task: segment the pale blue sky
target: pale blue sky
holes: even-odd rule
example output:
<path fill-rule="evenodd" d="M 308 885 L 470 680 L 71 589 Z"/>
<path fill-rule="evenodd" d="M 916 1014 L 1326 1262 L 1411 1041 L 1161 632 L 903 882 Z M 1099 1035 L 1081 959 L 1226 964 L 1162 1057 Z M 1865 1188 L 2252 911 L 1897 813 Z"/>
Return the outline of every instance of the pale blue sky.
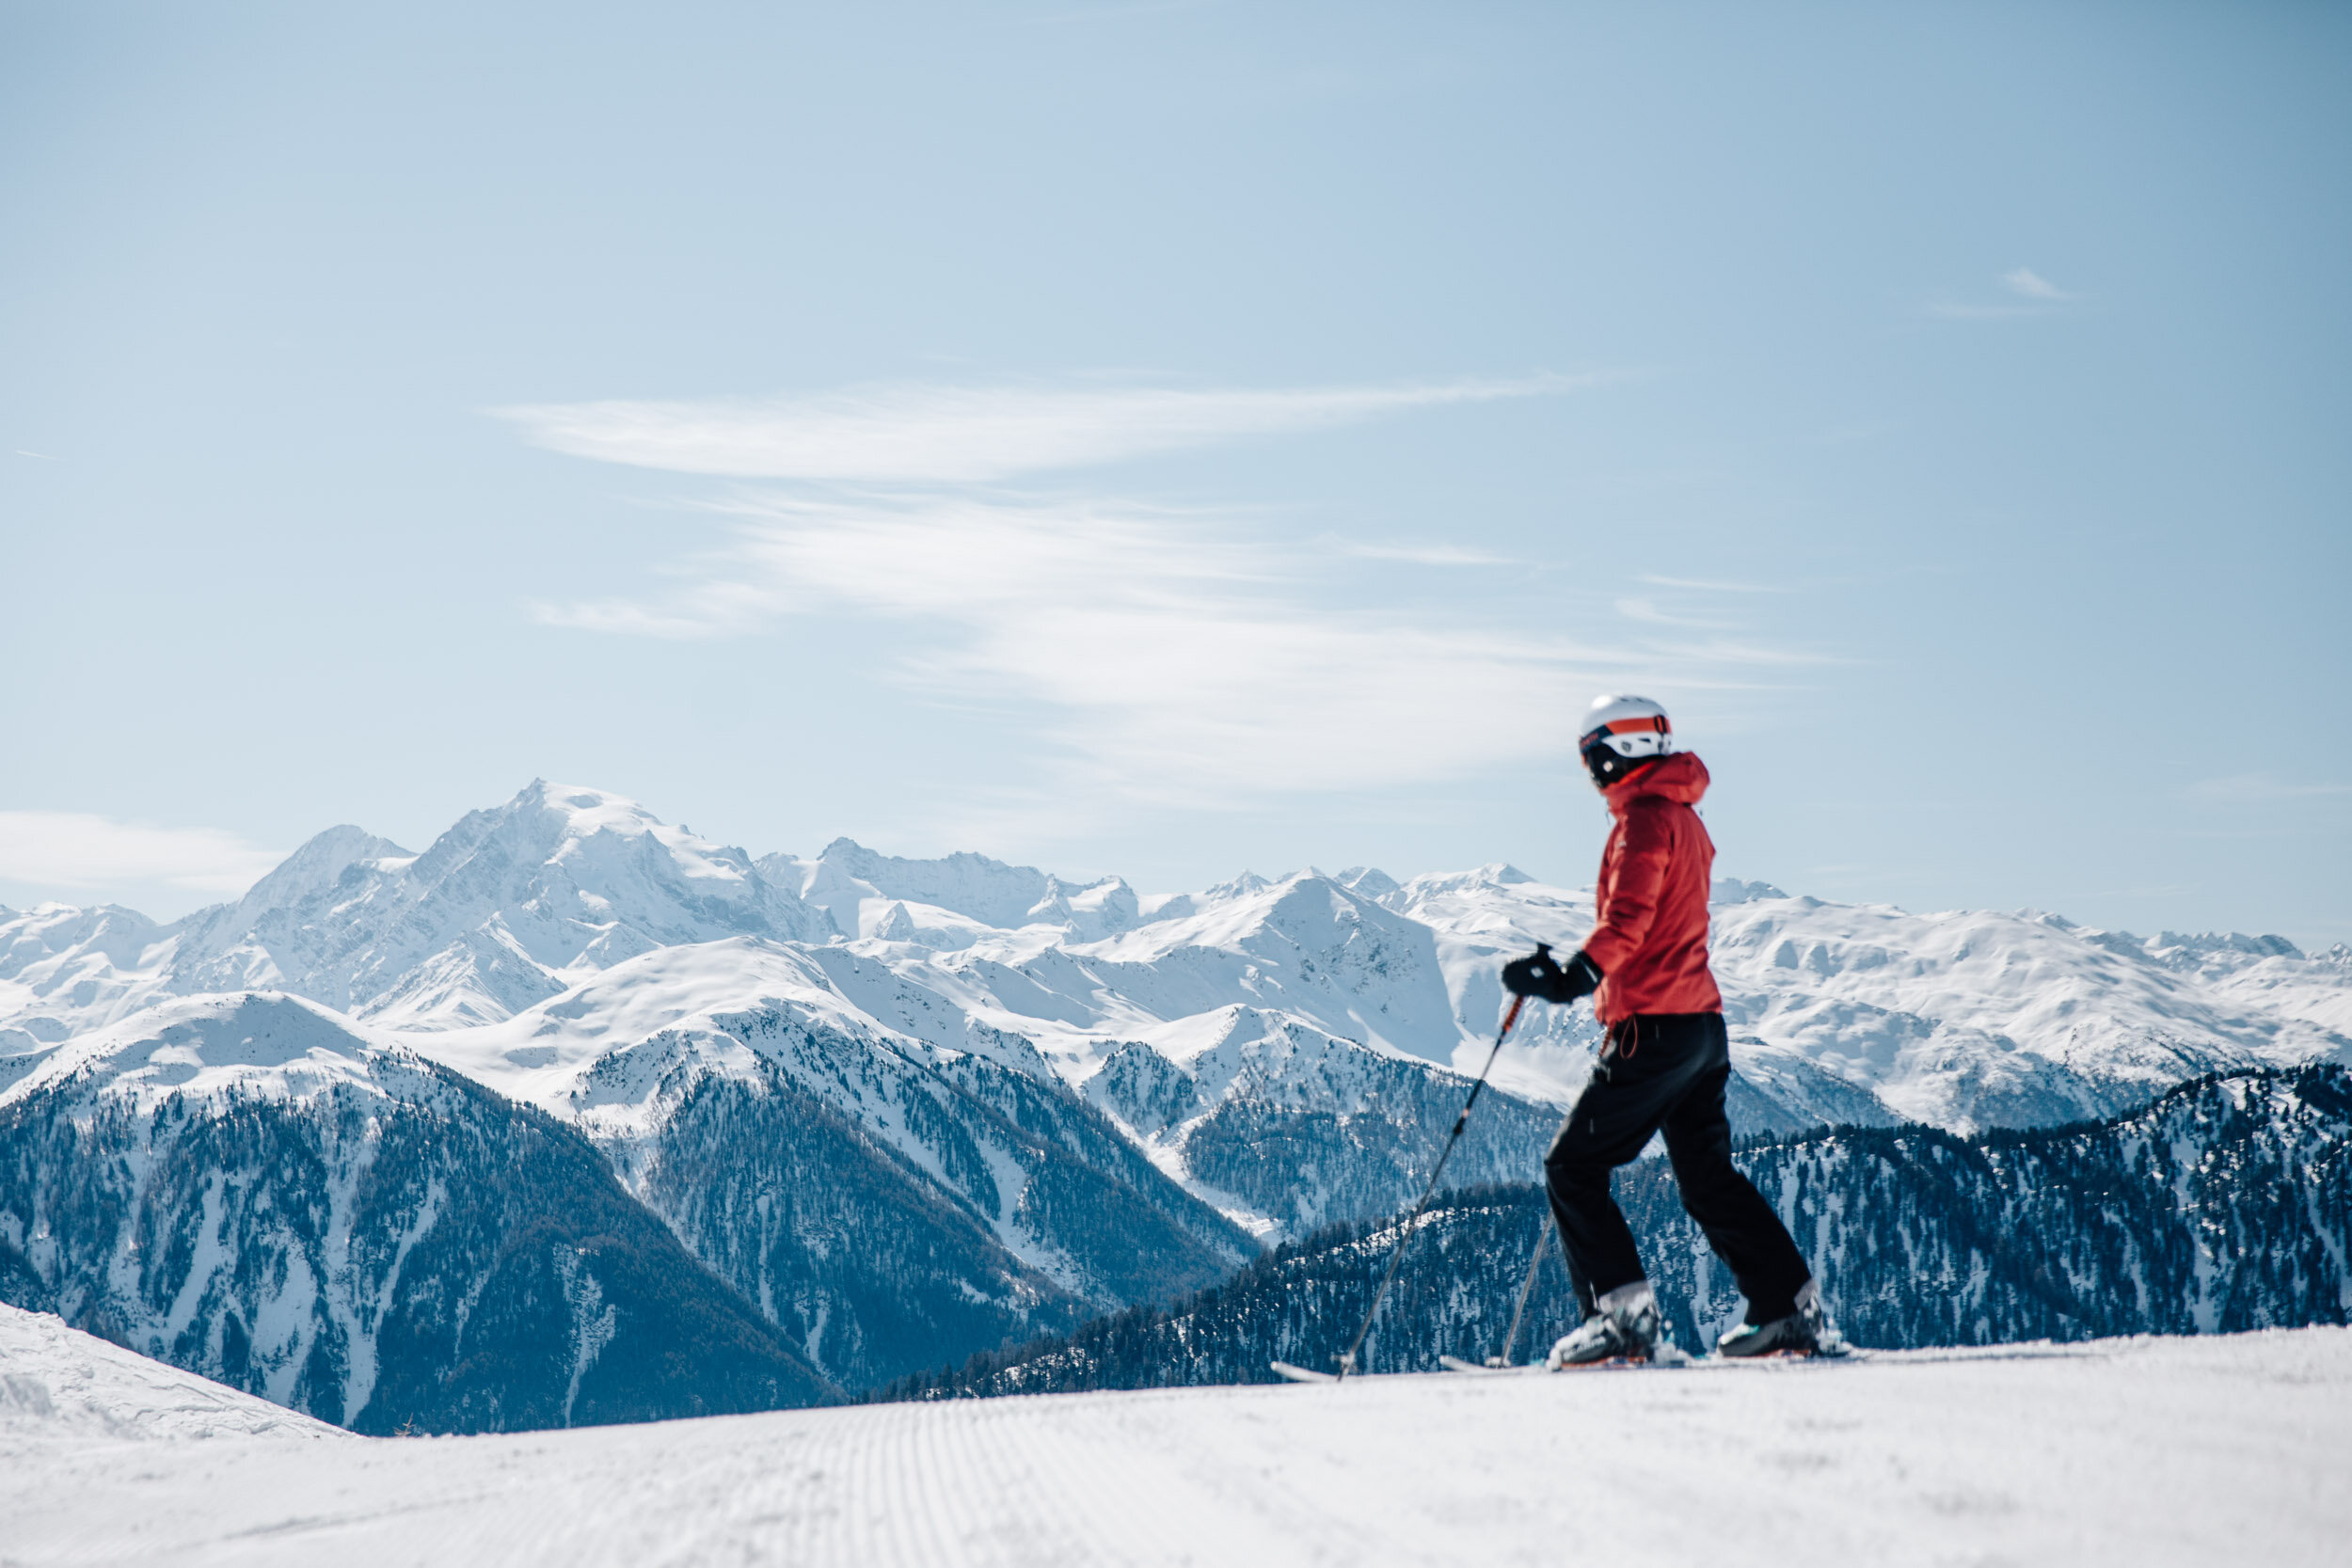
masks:
<path fill-rule="evenodd" d="M 2352 938 L 2351 278 L 2352 9 L 2339 6 L 1098 6 L 990 7 L 0 7 L 0 901 L 111 898 L 177 914 L 326 825 L 349 819 L 412 846 L 537 775 L 620 790 L 714 838 L 807 854 L 839 832 L 905 854 L 969 848 L 1156 888 L 1368 861 L 1400 875 L 1503 859 L 1568 883 L 1588 879 L 1601 818 L 1563 742 L 1592 694 L 1623 688 L 1665 699 L 1711 768 L 1722 869 L 1831 898 L 2056 910 L 2104 926 L 2280 930 L 2309 944 Z"/>

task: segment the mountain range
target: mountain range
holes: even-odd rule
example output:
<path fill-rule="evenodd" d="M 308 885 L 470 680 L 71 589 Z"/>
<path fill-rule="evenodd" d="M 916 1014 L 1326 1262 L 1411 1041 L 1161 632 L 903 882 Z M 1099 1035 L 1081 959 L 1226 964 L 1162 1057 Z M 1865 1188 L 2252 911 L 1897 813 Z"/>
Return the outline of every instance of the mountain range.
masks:
<path fill-rule="evenodd" d="M 1400 882 L 1372 868 L 1236 879 L 1192 894 L 1141 895 L 1118 877 L 1079 883 L 972 854 L 902 860 L 839 839 L 811 858 L 751 854 L 702 839 L 609 792 L 535 783 L 501 806 L 469 814 L 419 854 L 351 826 L 316 836 L 238 900 L 164 926 L 115 906 L 0 911 L 0 1296 L 101 1326 L 122 1342 L 347 1424 L 471 1429 L 824 1400 L 1220 1281 L 1269 1245 L 1409 1202 L 1492 1040 L 1502 962 L 1538 940 L 1571 947 L 1591 921 L 1590 896 L 1497 865 Z M 2189 1078 L 2352 1058 L 2352 951 L 2306 955 L 2277 936 L 2130 937 L 2042 914 L 1938 913 L 1832 904 L 1730 879 L 1716 886 L 1713 945 L 1735 1043 L 1734 1120 L 1748 1133 L 1920 1124 L 1955 1135 L 2118 1116 Z M 1467 1184 L 1524 1179 L 1589 1067 L 1590 1012 L 1537 1008 L 1498 1057 L 1492 1094 L 1449 1168 Z"/>

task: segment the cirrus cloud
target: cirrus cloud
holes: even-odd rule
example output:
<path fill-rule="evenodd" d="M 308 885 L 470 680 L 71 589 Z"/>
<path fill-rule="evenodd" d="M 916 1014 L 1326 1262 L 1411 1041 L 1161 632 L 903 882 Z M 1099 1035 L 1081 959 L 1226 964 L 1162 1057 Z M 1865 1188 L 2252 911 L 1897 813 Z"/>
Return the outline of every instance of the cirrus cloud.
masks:
<path fill-rule="evenodd" d="M 1747 685 L 1755 668 L 1809 661 L 1802 653 L 1672 635 L 1583 640 L 1558 631 L 1490 628 L 1459 610 L 1335 608 L 1310 591 L 1331 570 L 1327 548 L 1281 544 L 1233 516 L 1082 499 L 921 493 L 848 497 L 747 496 L 716 505 L 736 519 L 730 545 L 681 567 L 682 585 L 663 596 L 533 606 L 548 626 L 675 639 L 745 635 L 788 616 L 846 612 L 900 622 L 913 635 L 881 643 L 891 677 L 950 703 L 1034 704 L 1034 729 L 1074 780 L 1124 800 L 1199 807 L 1302 791 L 1378 788 L 1460 777 L 1505 760 L 1560 753 L 1588 690 L 1634 675 L 1667 689 Z"/>
<path fill-rule="evenodd" d="M 1093 466 L 1228 440 L 1333 427 L 1411 409 L 1564 392 L 1597 379 L 1546 374 L 1512 379 L 1470 379 L 1439 383 L 1260 389 L 1203 389 L 1117 386 L 1046 388 L 882 385 L 793 398 L 609 401 L 511 406 L 492 413 L 519 426 L 533 444 L 571 455 L 683 473 L 727 477 L 898 483 L 992 482 L 1024 474 Z"/>
<path fill-rule="evenodd" d="M 1545 377 L 1213 393 L 1125 386 L 868 388 L 762 403 L 601 403 L 505 410 L 541 445 L 588 457 L 682 472 L 785 481 L 689 504 L 729 519 L 725 543 L 670 568 L 666 592 L 532 605 L 541 624 L 595 632 L 686 640 L 745 636 L 798 616 L 845 616 L 889 628 L 862 641 L 878 674 L 945 704 L 989 710 L 1032 743 L 1037 775 L 1019 811 L 1108 819 L 1129 805 L 1221 809 L 1279 796 L 1378 790 L 1463 777 L 1512 760 L 1563 754 L 1589 691 L 1633 678 L 1660 692 L 1753 686 L 1760 669 L 1777 681 L 1809 656 L 1673 626 L 1619 625 L 1588 639 L 1568 626 L 1609 617 L 1604 596 L 1563 594 L 1511 621 L 1463 596 L 1468 587 L 1503 587 L 1542 570 L 1442 526 L 1438 538 L 1359 540 L 1285 531 L 1281 517 L 1240 508 L 1173 507 L 1080 490 L 1014 492 L 991 481 L 1249 436 L 1315 429 L 1436 405 L 1555 393 L 1602 378 Z M 1402 566 L 1440 569 L 1466 589 L 1441 593 Z M 1713 617 L 1709 632 L 1736 633 L 1738 618 Z"/>
<path fill-rule="evenodd" d="M 133 885 L 157 885 L 201 894 L 240 895 L 284 859 L 282 853 L 264 849 L 232 833 L 211 828 L 173 828 L 119 821 L 93 814 L 41 811 L 0 811 L 0 880 L 49 887 L 95 891 Z"/>
<path fill-rule="evenodd" d="M 2020 266 L 1999 275 L 1998 282 L 2007 293 L 2028 303 L 1984 303 L 1941 298 L 1927 305 L 1928 313 L 1947 319 L 1982 321 L 2010 320 L 2057 314 L 2059 307 L 2081 300 L 2082 294 L 2062 289 L 2030 268 Z"/>
<path fill-rule="evenodd" d="M 2060 289 L 2027 267 L 2021 266 L 2002 275 L 2001 281 L 2010 292 L 2023 297 L 2042 301 L 2056 302 L 2073 299 L 2075 295 Z"/>

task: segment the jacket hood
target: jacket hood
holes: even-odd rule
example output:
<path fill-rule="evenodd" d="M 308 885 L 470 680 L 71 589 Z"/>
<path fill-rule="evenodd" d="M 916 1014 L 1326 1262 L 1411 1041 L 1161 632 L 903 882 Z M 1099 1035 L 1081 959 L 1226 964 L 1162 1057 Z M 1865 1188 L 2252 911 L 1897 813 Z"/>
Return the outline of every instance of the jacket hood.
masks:
<path fill-rule="evenodd" d="M 1694 805 L 1704 795 L 1711 780 L 1704 765 L 1693 752 L 1674 752 L 1629 776 L 1603 793 L 1611 813 L 1621 816 L 1632 800 L 1645 796 L 1656 796 L 1685 805 Z"/>

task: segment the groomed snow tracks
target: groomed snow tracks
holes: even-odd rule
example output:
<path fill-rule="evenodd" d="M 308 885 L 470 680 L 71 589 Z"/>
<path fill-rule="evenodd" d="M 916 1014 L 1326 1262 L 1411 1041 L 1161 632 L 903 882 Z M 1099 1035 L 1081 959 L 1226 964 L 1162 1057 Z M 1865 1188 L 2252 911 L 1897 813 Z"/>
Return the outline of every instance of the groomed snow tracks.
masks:
<path fill-rule="evenodd" d="M 2352 1330 L 2318 1328 L 2233 1337 L 1877 1354 L 1840 1373 L 1664 1377 L 1367 1377 L 1338 1389 L 1248 1387 L 1021 1398 L 803 1412 L 491 1438 L 296 1443 L 244 1437 L 127 1444 L 66 1433 L 16 1445 L 0 1475 L 0 1539 L 12 1564 L 565 1564 L 975 1565 L 1532 1561 L 1885 1564 L 2008 1560 L 2123 1565 L 2260 1561 L 2267 1568 L 2339 1562 L 2352 1514 L 2341 1466 L 2352 1448 Z"/>

